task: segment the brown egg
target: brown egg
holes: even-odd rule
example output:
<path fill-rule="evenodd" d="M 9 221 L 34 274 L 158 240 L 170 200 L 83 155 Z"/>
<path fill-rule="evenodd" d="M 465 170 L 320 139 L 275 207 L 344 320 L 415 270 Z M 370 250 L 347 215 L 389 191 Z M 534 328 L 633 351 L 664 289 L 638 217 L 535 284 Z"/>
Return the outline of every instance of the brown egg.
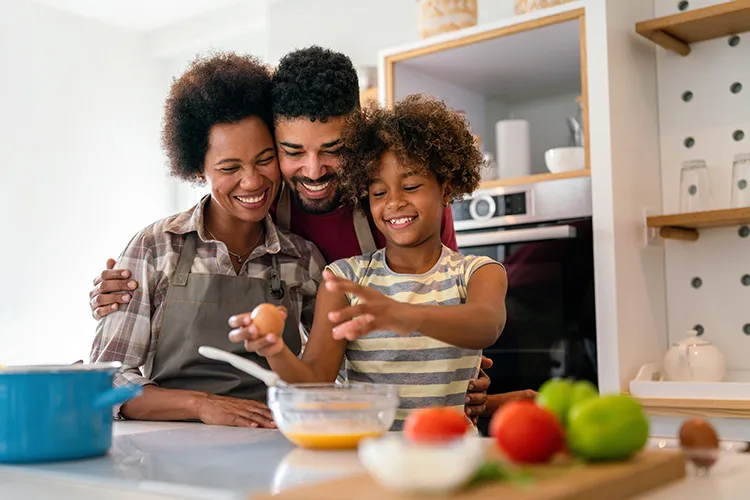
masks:
<path fill-rule="evenodd" d="M 705 420 L 700 418 L 694 418 L 686 421 L 681 425 L 679 436 L 680 443 L 689 458 L 699 467 L 709 467 L 713 465 L 717 458 L 717 451 L 719 447 L 719 438 L 713 426 Z"/>
<path fill-rule="evenodd" d="M 281 337 L 284 327 L 284 319 L 282 314 L 274 304 L 264 303 L 259 305 L 252 311 L 251 316 L 253 323 L 257 328 L 261 334 L 266 335 L 271 333 Z"/>

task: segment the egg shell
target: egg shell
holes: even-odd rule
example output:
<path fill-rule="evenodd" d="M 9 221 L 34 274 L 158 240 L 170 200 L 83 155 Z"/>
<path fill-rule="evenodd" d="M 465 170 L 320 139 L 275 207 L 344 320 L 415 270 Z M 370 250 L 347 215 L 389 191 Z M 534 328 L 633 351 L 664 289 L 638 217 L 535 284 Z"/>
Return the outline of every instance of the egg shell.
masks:
<path fill-rule="evenodd" d="M 262 335 L 274 334 L 281 337 L 284 327 L 284 319 L 282 314 L 274 304 L 264 303 L 259 305 L 252 311 L 251 316 L 253 323 Z"/>
<path fill-rule="evenodd" d="M 718 436 L 713 426 L 708 422 L 699 418 L 696 418 L 685 421 L 680 428 L 679 438 L 681 446 L 685 449 L 690 460 L 698 466 L 703 467 L 711 467 L 716 461 L 716 456 L 710 450 L 717 450 L 719 446 L 719 441 Z"/>

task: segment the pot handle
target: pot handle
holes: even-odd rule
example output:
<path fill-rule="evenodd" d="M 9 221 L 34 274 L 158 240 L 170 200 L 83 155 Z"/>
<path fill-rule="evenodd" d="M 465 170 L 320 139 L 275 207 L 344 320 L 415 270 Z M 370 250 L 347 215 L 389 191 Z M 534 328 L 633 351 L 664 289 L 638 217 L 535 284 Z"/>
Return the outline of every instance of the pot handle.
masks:
<path fill-rule="evenodd" d="M 98 395 L 93 402 L 93 406 L 95 409 L 99 409 L 107 407 L 111 407 L 118 404 L 123 403 L 141 394 L 143 389 L 142 386 L 134 384 L 129 384 L 124 386 L 110 389 Z"/>

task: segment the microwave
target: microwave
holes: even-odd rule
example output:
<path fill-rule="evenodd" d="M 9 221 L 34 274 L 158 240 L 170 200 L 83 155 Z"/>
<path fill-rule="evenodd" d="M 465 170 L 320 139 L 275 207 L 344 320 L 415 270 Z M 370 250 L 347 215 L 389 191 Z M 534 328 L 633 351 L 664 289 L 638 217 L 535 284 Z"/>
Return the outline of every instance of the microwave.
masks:
<path fill-rule="evenodd" d="M 460 253 L 487 256 L 503 264 L 508 278 L 508 289 L 505 302 L 507 317 L 506 325 L 497 342 L 484 350 L 484 355 L 493 360 L 493 367 L 487 371 L 491 379 L 490 394 L 529 389 L 537 390 L 545 380 L 556 377 L 584 379 L 598 385 L 597 371 L 591 188 L 590 178 L 575 178 L 534 183 L 529 185 L 481 189 L 451 205 Z"/>

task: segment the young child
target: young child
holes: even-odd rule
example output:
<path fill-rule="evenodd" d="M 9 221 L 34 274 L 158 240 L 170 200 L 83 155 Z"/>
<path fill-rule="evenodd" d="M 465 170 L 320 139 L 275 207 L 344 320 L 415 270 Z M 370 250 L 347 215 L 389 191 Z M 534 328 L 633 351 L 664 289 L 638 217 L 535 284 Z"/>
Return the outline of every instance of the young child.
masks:
<path fill-rule="evenodd" d="M 232 341 L 245 341 L 245 348 L 267 357 L 270 366 L 288 383 L 334 382 L 345 359 L 346 377 L 351 382 L 399 385 L 401 402 L 393 430 L 400 430 L 410 410 L 434 406 L 453 407 L 462 412 L 469 381 L 477 375 L 482 349 L 495 343 L 506 323 L 505 299 L 507 280 L 503 266 L 489 258 L 462 255 L 445 247 L 440 240 L 441 213 L 453 199 L 472 192 L 478 186 L 482 159 L 465 120 L 439 101 L 414 94 L 389 109 L 368 109 L 348 125 L 342 150 L 342 186 L 350 201 L 367 213 L 386 239 L 385 249 L 331 263 L 323 273 L 324 281 L 318 292 L 313 325 L 301 360 L 275 335 L 260 336 L 246 315 L 232 318 L 230 326 L 245 325 L 230 332 Z"/>

